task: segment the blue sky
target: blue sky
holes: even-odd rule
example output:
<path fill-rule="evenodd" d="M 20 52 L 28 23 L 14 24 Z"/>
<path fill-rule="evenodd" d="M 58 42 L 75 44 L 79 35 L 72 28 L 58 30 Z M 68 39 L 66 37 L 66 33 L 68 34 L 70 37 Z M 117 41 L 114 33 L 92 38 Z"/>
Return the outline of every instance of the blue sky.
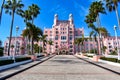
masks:
<path fill-rule="evenodd" d="M 57 13 L 59 17 L 57 17 L 61 20 L 67 20 L 70 13 L 72 13 L 73 14 L 74 22 L 76 28 L 80 28 L 84 27 L 86 37 L 89 33 L 90 29 L 88 29 L 86 23 L 84 22 L 85 18 L 85 17 L 88 13 L 88 11 L 90 4 L 94 1 L 96 0 L 22 0 L 22 4 L 23 2 L 25 6 L 24 9 L 24 10 L 28 8 L 27 7 L 33 3 L 38 5 L 41 8 L 40 13 L 36 19 L 35 20 L 35 24 L 42 29 L 44 29 L 44 27 L 49 28 L 51 28 L 53 23 L 54 15 L 55 14 Z M 106 27 L 106 28 L 112 36 L 114 36 L 114 32 L 113 27 L 115 25 L 117 25 L 117 21 L 116 17 L 115 12 L 110 12 L 112 13 L 107 12 L 107 15 L 103 15 L 103 14 L 100 15 L 101 25 L 105 27 Z M 9 35 L 10 29 L 11 20 L 11 16 L 7 14 L 6 15 L 3 11 L 2 24 L 0 26 L 0 40 L 4 41 L 3 42 L 4 44 L 4 42 Z M 15 18 L 13 32 L 13 36 L 17 35 L 16 34 L 16 26 L 19 26 L 20 28 L 18 32 L 18 36 L 19 35 L 21 34 L 23 29 L 25 28 L 25 24 L 23 20 L 20 16 L 15 15 Z M 120 30 L 118 30 L 118 35 L 120 35 Z M 1 7 L 2 0 L 0 0 L 0 5 Z M 120 10 L 119 9 L 119 12 L 120 14 Z M 120 7 L 118 8 L 120 9 Z"/>

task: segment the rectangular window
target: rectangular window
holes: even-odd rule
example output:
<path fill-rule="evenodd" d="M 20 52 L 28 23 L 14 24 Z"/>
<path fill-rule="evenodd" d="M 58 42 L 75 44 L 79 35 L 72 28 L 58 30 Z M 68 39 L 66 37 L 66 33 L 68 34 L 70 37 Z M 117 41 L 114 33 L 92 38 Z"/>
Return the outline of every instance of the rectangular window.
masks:
<path fill-rule="evenodd" d="M 58 40 L 58 36 L 55 36 L 55 40 Z"/>
<path fill-rule="evenodd" d="M 47 33 L 47 31 L 44 32 Z"/>
<path fill-rule="evenodd" d="M 69 39 L 72 40 L 72 36 L 70 36 Z"/>
<path fill-rule="evenodd" d="M 66 40 L 66 36 L 61 36 L 61 40 Z"/>

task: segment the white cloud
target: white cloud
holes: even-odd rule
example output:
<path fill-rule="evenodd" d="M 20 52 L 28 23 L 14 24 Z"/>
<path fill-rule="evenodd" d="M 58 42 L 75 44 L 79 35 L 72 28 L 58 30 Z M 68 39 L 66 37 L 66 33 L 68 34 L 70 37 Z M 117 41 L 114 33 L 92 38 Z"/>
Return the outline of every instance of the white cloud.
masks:
<path fill-rule="evenodd" d="M 85 6 L 75 1 L 74 2 L 74 7 L 76 11 L 77 13 L 78 11 L 79 16 L 83 17 L 84 16 L 87 14 L 88 14 L 88 7 Z"/>
<path fill-rule="evenodd" d="M 59 14 L 62 15 L 62 18 L 66 17 L 65 14 L 67 14 L 68 10 L 68 9 L 63 7 L 63 6 L 59 4 L 60 5 L 58 5 L 50 10 L 49 9 L 49 13 L 54 13 L 55 14 L 56 12 L 59 16 Z"/>

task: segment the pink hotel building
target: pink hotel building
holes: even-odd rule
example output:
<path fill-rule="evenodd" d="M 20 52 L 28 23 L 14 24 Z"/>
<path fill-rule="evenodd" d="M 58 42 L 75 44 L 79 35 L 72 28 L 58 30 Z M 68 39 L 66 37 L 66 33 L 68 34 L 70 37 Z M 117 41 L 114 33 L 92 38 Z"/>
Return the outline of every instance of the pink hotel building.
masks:
<path fill-rule="evenodd" d="M 75 51 L 76 47 L 74 44 L 75 37 L 76 38 L 81 37 L 84 32 L 83 28 L 80 28 L 76 29 L 74 23 L 72 14 L 69 15 L 69 19 L 67 20 L 58 20 L 58 16 L 56 13 L 54 17 L 54 22 L 51 29 L 46 29 L 44 30 L 44 34 L 48 36 L 47 39 L 48 40 L 52 40 L 54 45 L 51 47 L 49 46 L 51 45 L 46 45 L 47 52 L 50 52 L 50 50 L 53 52 L 64 50 L 69 52 L 69 54 L 74 54 L 76 50 Z"/>
<path fill-rule="evenodd" d="M 75 38 L 79 38 L 83 36 L 81 35 L 84 34 L 84 30 L 85 29 L 81 28 L 76 29 L 75 26 L 72 14 L 69 15 L 69 19 L 67 20 L 58 20 L 58 16 L 59 15 L 55 14 L 54 19 L 54 24 L 53 22 L 52 28 L 48 29 L 44 29 L 44 35 L 47 35 L 47 40 L 51 40 L 53 41 L 53 45 L 51 46 L 47 44 L 46 44 L 45 48 L 46 46 L 46 52 L 48 53 L 52 52 L 53 53 L 57 51 L 66 51 L 70 53 L 68 54 L 75 54 L 77 52 L 78 48 L 79 47 L 74 44 L 74 42 Z M 116 45 L 117 47 L 115 37 L 108 37 L 103 39 L 104 40 L 103 43 L 107 48 L 105 52 L 105 54 L 108 54 L 114 50 L 115 50 Z M 25 39 L 22 37 L 18 37 L 16 38 L 17 42 L 17 53 L 15 54 L 25 54 L 27 50 L 26 50 L 25 46 L 26 48 L 26 43 L 27 43 Z M 88 41 L 84 41 L 84 45 L 82 47 L 80 51 L 83 50 L 86 52 L 87 51 L 97 48 L 97 43 L 95 41 L 91 41 L 87 40 Z M 7 55 L 8 45 L 8 40 L 10 38 L 7 38 L 7 39 L 4 43 L 4 54 Z M 12 40 L 11 45 L 15 45 L 15 37 L 13 37 Z M 10 54 L 15 53 L 15 46 L 12 50 L 11 48 Z M 120 37 L 118 37 L 118 44 L 119 42 L 120 43 L 120 39 Z M 38 44 L 38 45 L 42 45 L 40 41 Z M 21 49 L 21 47 L 24 47 L 24 49 Z M 120 44 L 119 47 L 120 49 Z"/>

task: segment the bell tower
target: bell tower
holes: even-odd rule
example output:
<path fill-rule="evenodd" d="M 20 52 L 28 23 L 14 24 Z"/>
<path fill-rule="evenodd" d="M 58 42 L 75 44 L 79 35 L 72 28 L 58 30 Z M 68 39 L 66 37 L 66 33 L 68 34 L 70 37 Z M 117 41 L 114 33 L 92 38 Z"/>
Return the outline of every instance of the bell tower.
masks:
<path fill-rule="evenodd" d="M 73 15 L 71 14 L 69 14 L 69 17 L 70 25 L 73 24 Z"/>
<path fill-rule="evenodd" d="M 54 16 L 54 26 L 57 25 L 58 15 L 56 13 Z"/>

